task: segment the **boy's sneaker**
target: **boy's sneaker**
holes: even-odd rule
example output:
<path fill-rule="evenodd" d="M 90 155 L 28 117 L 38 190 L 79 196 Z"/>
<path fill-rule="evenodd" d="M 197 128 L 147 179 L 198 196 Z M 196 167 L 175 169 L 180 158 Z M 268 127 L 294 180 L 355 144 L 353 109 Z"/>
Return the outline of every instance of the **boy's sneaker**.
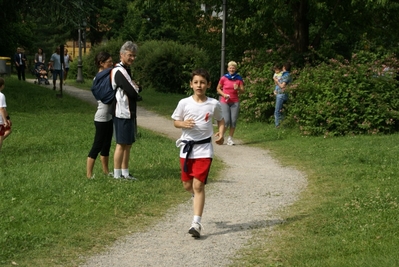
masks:
<path fill-rule="evenodd" d="M 123 175 L 120 176 L 124 179 L 135 181 L 139 180 L 138 179 L 134 177 L 129 173 L 129 174 L 125 176 Z"/>
<path fill-rule="evenodd" d="M 196 238 L 200 238 L 200 233 L 202 228 L 202 224 L 198 222 L 192 222 L 191 228 L 189 229 L 188 233 L 192 235 L 192 237 Z"/>
<path fill-rule="evenodd" d="M 235 145 L 235 144 L 230 136 L 229 138 L 228 136 L 227 145 L 231 146 L 234 145 Z"/>

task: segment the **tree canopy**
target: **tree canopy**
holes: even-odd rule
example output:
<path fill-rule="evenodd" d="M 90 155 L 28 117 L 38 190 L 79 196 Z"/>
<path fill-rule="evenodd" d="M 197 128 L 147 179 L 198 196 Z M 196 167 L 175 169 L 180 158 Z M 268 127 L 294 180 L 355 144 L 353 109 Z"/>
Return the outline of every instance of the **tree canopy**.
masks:
<path fill-rule="evenodd" d="M 8 41 L 0 43 L 0 54 L 10 56 L 18 45 L 34 51 L 40 42 L 55 45 L 77 37 L 77 27 L 84 27 L 86 40 L 94 45 L 106 39 L 118 38 L 140 42 L 148 40 L 171 40 L 186 44 L 195 45 L 206 50 L 214 58 L 220 57 L 222 0 L 192 0 L 188 1 L 174 0 L 159 1 L 151 0 L 93 0 L 89 1 L 73 0 L 48 1 L 42 0 L 22 0 L 8 1 L 0 0 L 0 13 L 4 22 L 0 30 L 0 39 Z M 356 49 L 376 49 L 395 50 L 399 41 L 399 37 L 394 19 L 399 10 L 399 1 L 395 0 L 364 1 L 356 0 L 349 1 L 335 0 L 288 0 L 283 2 L 276 0 L 227 0 L 226 53 L 228 58 L 241 58 L 245 51 L 264 50 L 279 50 L 283 55 L 299 62 L 304 62 L 308 56 L 309 49 L 317 51 L 323 57 L 348 56 Z"/>

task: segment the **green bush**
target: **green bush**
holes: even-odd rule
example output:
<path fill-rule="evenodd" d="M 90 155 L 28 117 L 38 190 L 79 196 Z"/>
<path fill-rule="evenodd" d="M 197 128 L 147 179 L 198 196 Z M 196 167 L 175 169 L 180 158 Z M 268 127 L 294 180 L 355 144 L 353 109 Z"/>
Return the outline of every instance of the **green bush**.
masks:
<path fill-rule="evenodd" d="M 269 63 L 259 68 L 254 68 L 247 71 L 244 77 L 245 85 L 245 93 L 240 96 L 240 114 L 246 122 L 261 121 L 270 122 L 273 118 L 274 108 L 275 102 L 275 98 L 273 94 L 274 86 L 272 79 L 273 74 L 272 69 L 272 65 L 273 64 Z"/>
<path fill-rule="evenodd" d="M 245 93 L 240 96 L 240 115 L 245 121 L 250 122 L 260 121 L 261 122 L 273 122 L 274 118 L 273 116 L 274 112 L 275 100 L 273 93 L 275 86 L 273 79 L 273 65 L 287 61 L 291 56 L 285 52 L 289 49 L 275 48 L 277 49 L 246 51 L 243 59 L 239 66 L 239 73 L 243 76 L 245 85 Z"/>
<path fill-rule="evenodd" d="M 142 85 L 145 87 L 150 87 L 159 92 L 170 93 L 185 93 L 189 88 L 188 84 L 192 70 L 196 68 L 202 67 L 206 68 L 208 64 L 208 59 L 204 51 L 191 45 L 184 45 L 171 41 L 148 41 L 139 46 L 138 56 L 132 67 L 135 79 Z"/>
<path fill-rule="evenodd" d="M 380 60 L 375 60 L 373 54 L 365 52 L 353 55 L 351 61 L 332 59 L 315 67 L 306 67 L 301 70 L 300 74 L 288 88 L 291 93 L 289 103 L 286 107 L 286 123 L 296 124 L 304 135 L 316 135 L 333 136 L 353 134 L 365 134 L 390 133 L 399 130 L 399 94 L 396 76 L 398 65 L 397 59 L 389 55 Z M 384 66 L 390 66 L 390 71 L 382 72 Z"/>

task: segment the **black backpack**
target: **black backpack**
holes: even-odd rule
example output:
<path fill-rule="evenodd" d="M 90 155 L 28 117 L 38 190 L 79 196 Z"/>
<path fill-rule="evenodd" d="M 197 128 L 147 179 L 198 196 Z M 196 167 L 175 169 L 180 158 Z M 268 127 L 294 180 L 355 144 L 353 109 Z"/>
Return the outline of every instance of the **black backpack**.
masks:
<path fill-rule="evenodd" d="M 93 86 L 92 84 L 91 90 L 95 98 L 105 104 L 110 104 L 114 101 L 115 97 L 116 90 L 113 89 L 111 80 L 111 76 L 113 68 L 108 68 L 98 73 L 97 73 L 93 81 Z"/>

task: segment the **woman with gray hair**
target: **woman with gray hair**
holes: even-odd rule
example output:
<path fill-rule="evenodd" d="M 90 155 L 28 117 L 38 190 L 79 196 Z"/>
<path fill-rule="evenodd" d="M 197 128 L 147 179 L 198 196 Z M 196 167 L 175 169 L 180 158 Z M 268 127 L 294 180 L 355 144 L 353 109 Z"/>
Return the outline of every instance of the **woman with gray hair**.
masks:
<path fill-rule="evenodd" d="M 217 89 L 218 94 L 221 95 L 220 100 L 222 107 L 225 124 L 225 132 L 229 126 L 229 135 L 227 139 L 227 145 L 233 145 L 235 144 L 232 138 L 233 138 L 238 118 L 240 105 L 239 100 L 239 94 L 244 93 L 244 85 L 242 77 L 237 73 L 237 63 L 231 60 L 228 64 L 227 73 L 221 77 L 218 84 Z"/>
<path fill-rule="evenodd" d="M 139 88 L 131 78 L 127 70 L 135 59 L 138 48 L 136 44 L 128 40 L 120 49 L 120 63 L 116 64 L 115 68 L 111 76 L 111 82 L 115 91 L 116 89 L 115 100 L 113 106 L 113 119 L 115 130 L 116 147 L 114 154 L 114 179 L 121 179 L 138 180 L 129 173 L 129 162 L 131 146 L 135 142 L 136 122 L 137 102 L 139 98 Z"/>

